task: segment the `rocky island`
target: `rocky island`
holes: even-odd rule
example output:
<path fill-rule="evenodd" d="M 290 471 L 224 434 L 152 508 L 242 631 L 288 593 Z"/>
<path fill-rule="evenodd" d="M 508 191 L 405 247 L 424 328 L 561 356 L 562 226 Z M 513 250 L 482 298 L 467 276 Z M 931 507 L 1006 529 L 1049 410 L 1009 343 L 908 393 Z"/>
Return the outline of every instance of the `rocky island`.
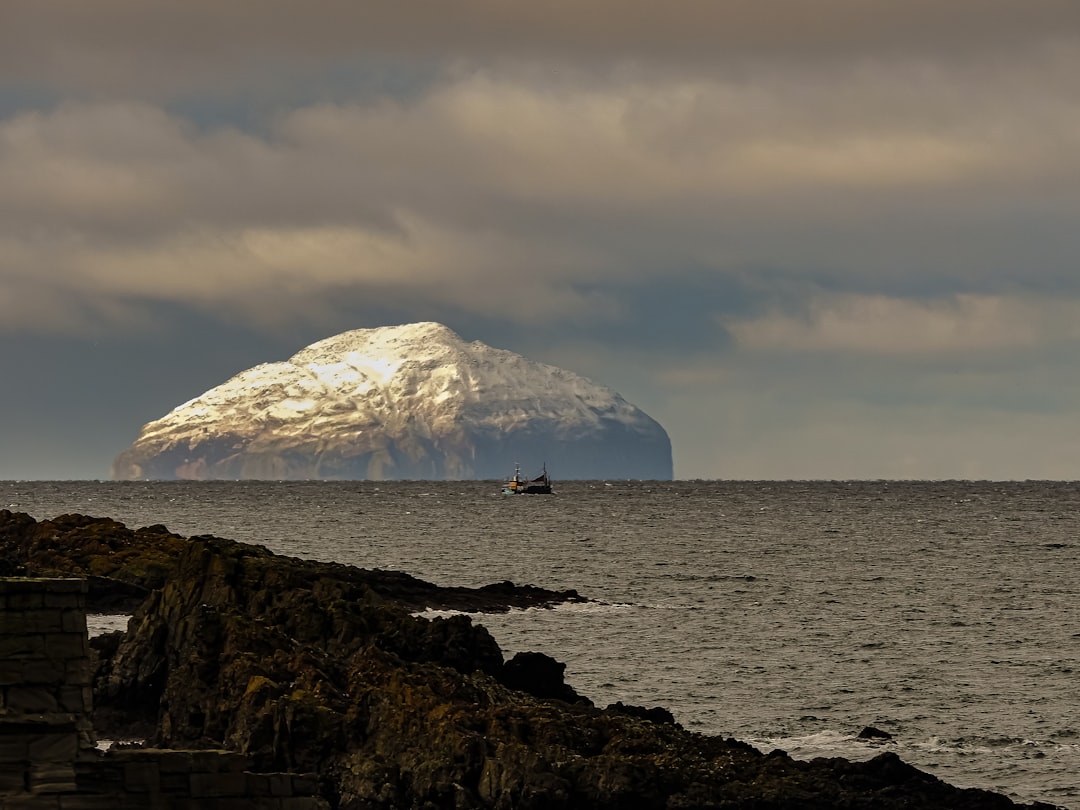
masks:
<path fill-rule="evenodd" d="M 670 439 L 660 424 L 612 390 L 569 371 L 475 341 L 467 342 L 440 323 L 418 323 L 391 327 L 355 330 L 321 340 L 282 362 L 265 363 L 245 371 L 144 426 L 135 442 L 113 461 L 114 480 L 230 479 L 293 480 L 460 480 L 505 478 L 519 461 L 529 471 L 544 464 L 560 479 L 672 479 L 673 469 Z"/>
<path fill-rule="evenodd" d="M 441 588 L 398 572 L 374 571 L 274 555 L 264 548 L 210 536 L 180 537 L 161 525 L 134 530 L 106 518 L 66 515 L 47 521 L 0 510 L 0 577 L 79 577 L 88 580 L 88 607 L 134 610 L 127 631 L 94 638 L 93 725 L 99 737 L 140 736 L 154 749 L 225 749 L 245 755 L 260 770 L 313 774 L 320 805 L 345 810 L 408 808 L 551 810 L 698 808 L 1008 808 L 1018 806 L 1000 794 L 951 786 L 885 752 L 864 763 L 831 758 L 797 762 L 781 751 L 763 753 L 740 741 L 687 732 L 663 707 L 598 706 L 564 682 L 562 664 L 541 653 L 521 653 L 507 661 L 489 632 L 464 615 L 429 620 L 413 614 L 427 607 L 452 608 L 477 612 L 520 606 L 550 606 L 583 596 L 501 583 L 480 589 Z"/>

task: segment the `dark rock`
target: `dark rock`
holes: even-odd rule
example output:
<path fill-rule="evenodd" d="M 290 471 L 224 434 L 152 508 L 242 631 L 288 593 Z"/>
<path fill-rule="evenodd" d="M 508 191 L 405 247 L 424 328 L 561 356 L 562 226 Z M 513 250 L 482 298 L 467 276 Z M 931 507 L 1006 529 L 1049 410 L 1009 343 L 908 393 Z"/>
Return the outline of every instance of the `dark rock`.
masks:
<path fill-rule="evenodd" d="M 493 600 L 497 603 L 504 605 L 505 609 L 535 607 L 548 607 L 563 603 L 580 603 L 588 601 L 573 589 L 555 592 L 530 585 L 517 585 L 512 582 L 505 581 L 482 586 L 474 591 L 470 589 L 452 588 L 445 589 L 451 593 L 460 594 L 462 609 L 468 609 L 469 600 L 477 599 L 477 604 L 483 604 L 482 600 Z"/>
<path fill-rule="evenodd" d="M 318 773 L 320 793 L 338 810 L 390 810 L 394 808 L 454 808 L 458 810 L 667 810 L 671 808 L 872 809 L 967 810 L 1016 807 L 1007 797 L 985 791 L 954 788 L 886 753 L 862 764 L 833 758 L 802 762 L 777 754 L 767 756 L 743 742 L 689 733 L 654 710 L 622 706 L 602 710 L 574 696 L 563 680 L 563 664 L 538 653 L 518 655 L 508 665 L 488 632 L 463 615 L 429 622 L 409 612 L 439 593 L 395 576 L 277 556 L 262 548 L 209 537 L 180 540 L 156 531 L 139 541 L 152 545 L 151 560 L 172 549 L 169 571 L 132 616 L 127 634 L 94 643 L 100 661 L 93 690 L 103 718 L 121 725 L 153 717 L 149 746 L 230 748 L 250 757 L 256 770 Z M 158 577 L 129 554 L 118 567 L 112 560 L 132 534 L 116 523 L 68 517 L 57 524 L 0 512 L 0 560 L 31 573 L 44 563 L 71 572 L 84 568 L 145 583 Z M 404 605 L 391 595 L 403 583 Z M 63 533 L 64 544 L 49 543 Z"/>
<path fill-rule="evenodd" d="M 149 594 L 151 589 L 145 586 L 108 577 L 87 576 L 88 588 L 87 603 L 91 610 L 103 613 L 120 613 L 131 612 L 141 604 Z"/>
<path fill-rule="evenodd" d="M 607 707 L 607 711 L 613 711 L 653 722 L 678 726 L 672 713 L 663 707 L 656 707 L 648 708 L 615 702 Z"/>
<path fill-rule="evenodd" d="M 29 514 L 0 510 L 0 576 L 77 576 L 89 579 L 88 610 L 103 612 L 132 612 L 154 589 L 161 588 L 168 577 L 174 575 L 181 554 L 190 542 L 159 524 L 132 530 L 113 519 L 64 514 L 51 520 L 37 521 Z M 296 581 L 333 583 L 392 602 L 415 611 L 434 609 L 474 612 L 501 612 L 512 608 L 549 607 L 566 602 L 586 602 L 575 590 L 556 591 L 504 582 L 478 588 L 441 587 L 400 572 L 362 569 L 277 556 L 279 568 L 295 570 Z M 272 558 L 270 551 L 260 546 L 244 546 L 252 552 Z M 232 542 L 207 536 L 199 539 L 227 545 Z"/>
<path fill-rule="evenodd" d="M 576 693 L 564 680 L 565 664 L 545 654 L 537 652 L 519 652 L 509 661 L 505 663 L 499 676 L 501 682 L 513 689 L 518 689 L 540 698 L 548 698 L 571 702 L 591 702 Z"/>
<path fill-rule="evenodd" d="M 880 741 L 892 740 L 893 736 L 887 732 L 883 731 L 872 726 L 867 726 L 862 729 L 857 736 L 858 739 Z"/>

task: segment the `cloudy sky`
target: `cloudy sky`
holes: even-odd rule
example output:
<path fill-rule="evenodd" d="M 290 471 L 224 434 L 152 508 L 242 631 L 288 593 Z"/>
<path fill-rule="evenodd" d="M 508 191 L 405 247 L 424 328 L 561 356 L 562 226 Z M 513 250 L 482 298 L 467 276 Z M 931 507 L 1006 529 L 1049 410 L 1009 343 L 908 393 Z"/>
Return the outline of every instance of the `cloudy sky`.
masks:
<path fill-rule="evenodd" d="M 134 440 L 143 424 L 253 364 L 285 358 L 316 339 L 354 328 L 437 319 L 462 335 L 574 370 L 616 389 L 668 428 L 679 478 L 1080 478 L 1080 4 L 1074 0 L 557 0 L 416 0 L 388 3 L 347 0 L 2 0 L 0 27 L 0 478 L 108 478 L 113 457 Z"/>

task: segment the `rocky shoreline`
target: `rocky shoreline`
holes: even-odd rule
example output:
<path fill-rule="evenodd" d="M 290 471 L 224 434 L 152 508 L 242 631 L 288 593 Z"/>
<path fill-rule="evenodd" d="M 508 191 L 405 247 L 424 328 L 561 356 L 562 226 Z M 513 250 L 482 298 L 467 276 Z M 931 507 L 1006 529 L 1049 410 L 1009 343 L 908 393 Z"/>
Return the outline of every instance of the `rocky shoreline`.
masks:
<path fill-rule="evenodd" d="M 505 582 L 477 589 L 439 587 L 399 572 L 373 571 L 276 555 L 264 548 L 209 536 L 182 538 L 160 525 L 133 530 L 109 519 L 69 514 L 45 521 L 0 510 L 0 576 L 85 577 L 90 609 L 133 612 L 127 631 L 95 638 L 94 729 L 100 737 L 141 736 L 154 748 L 223 748 L 243 753 L 261 769 L 317 773 L 319 793 L 336 809 L 428 808 L 544 810 L 640 808 L 1007 808 L 1019 806 L 1000 794 L 948 785 L 886 753 L 861 763 L 836 758 L 799 762 L 780 751 L 762 753 L 743 742 L 685 731 L 664 708 L 595 705 L 563 681 L 563 664 L 541 653 L 521 653 L 507 661 L 488 631 L 463 614 L 429 620 L 412 614 L 428 608 L 480 612 L 584 600 L 576 591 L 554 592 Z"/>

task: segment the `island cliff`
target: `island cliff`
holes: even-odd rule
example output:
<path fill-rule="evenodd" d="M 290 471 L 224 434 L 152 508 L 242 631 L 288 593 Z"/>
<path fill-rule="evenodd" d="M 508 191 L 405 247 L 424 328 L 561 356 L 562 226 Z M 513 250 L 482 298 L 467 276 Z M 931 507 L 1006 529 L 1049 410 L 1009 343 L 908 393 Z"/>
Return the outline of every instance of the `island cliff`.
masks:
<path fill-rule="evenodd" d="M 90 605 L 138 603 L 127 631 L 94 639 L 98 659 L 94 676 L 95 728 L 103 735 L 141 729 L 152 746 L 225 748 L 245 754 L 261 769 L 316 773 L 322 798 L 340 810 L 419 808 L 547 810 L 639 808 L 1005 808 L 1017 806 L 1005 797 L 990 792 L 952 787 L 886 753 L 860 764 L 840 759 L 799 762 L 778 751 L 766 755 L 739 741 L 686 732 L 665 709 L 614 705 L 601 709 L 564 682 L 562 664 L 544 654 L 524 653 L 506 661 L 491 635 L 464 615 L 430 620 L 412 614 L 426 606 L 498 611 L 510 605 L 548 605 L 583 597 L 502 583 L 480 589 L 440 588 L 400 573 L 367 570 L 278 556 L 261 547 L 205 536 L 182 538 L 157 525 L 134 531 L 112 520 L 70 515 L 40 522 L 24 514 L 0 511 L 0 576 L 88 576 Z"/>
<path fill-rule="evenodd" d="M 509 474 L 517 461 L 528 469 L 546 464 L 561 479 L 672 479 L 671 442 L 661 425 L 616 393 L 577 374 L 477 342 L 466 342 L 442 324 L 420 323 L 394 327 L 354 330 L 314 343 L 284 362 L 262 364 L 241 373 L 144 426 L 136 441 L 114 460 L 113 479 L 252 479 L 275 480 L 342 479 L 390 480 L 499 479 Z"/>

